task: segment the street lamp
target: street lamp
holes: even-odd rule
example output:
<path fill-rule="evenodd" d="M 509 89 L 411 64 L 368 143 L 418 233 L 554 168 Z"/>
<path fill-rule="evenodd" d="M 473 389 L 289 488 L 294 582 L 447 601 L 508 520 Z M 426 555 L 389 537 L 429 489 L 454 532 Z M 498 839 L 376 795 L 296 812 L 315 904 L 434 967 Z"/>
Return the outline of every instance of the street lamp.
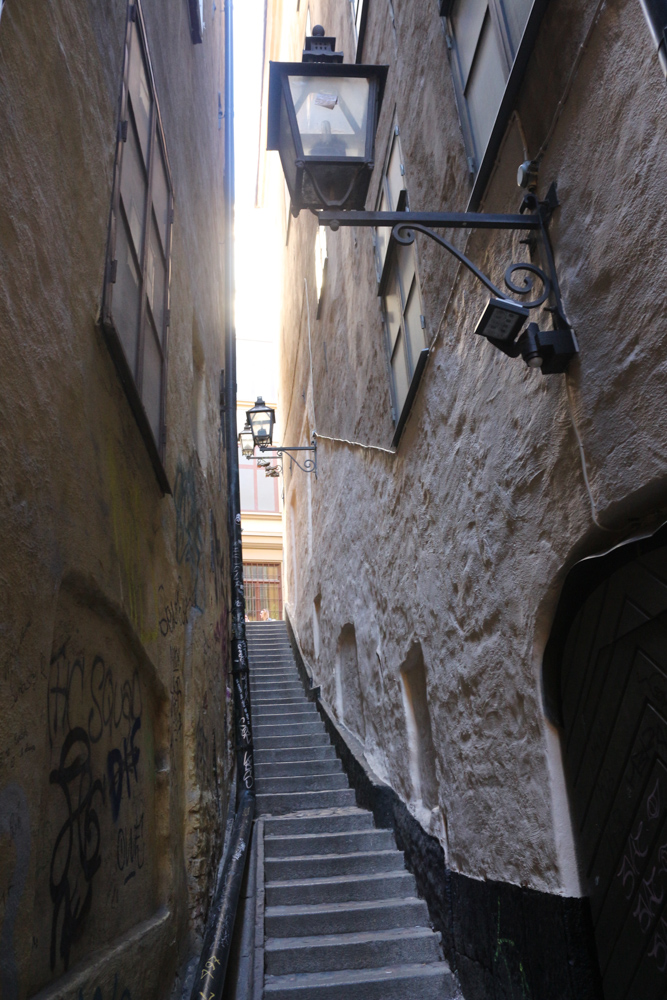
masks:
<path fill-rule="evenodd" d="M 255 447 L 270 447 L 272 444 L 273 432 L 275 421 L 275 410 L 270 407 L 266 404 L 261 396 L 258 396 L 254 407 L 247 411 L 247 419 L 252 435 Z"/>
<path fill-rule="evenodd" d="M 244 457 L 248 458 L 253 457 L 255 445 L 251 428 L 248 422 L 246 422 L 245 426 L 238 436 L 238 440 Z"/>
<path fill-rule="evenodd" d="M 308 446 L 295 446 L 273 445 L 273 430 L 275 422 L 275 410 L 265 404 L 263 398 L 259 395 L 253 408 L 247 411 L 248 423 L 239 436 L 239 444 L 246 434 L 250 439 L 253 445 L 242 446 L 244 456 L 255 459 L 259 467 L 264 468 L 267 476 L 276 478 L 282 470 L 282 459 L 284 452 L 288 455 L 291 463 L 295 464 L 304 472 L 317 474 L 317 449 L 316 436 L 313 432 L 312 443 Z M 297 452 L 312 452 L 312 458 L 305 457 L 302 464 L 293 455 Z M 271 465 L 270 459 L 266 457 L 267 452 L 274 459 L 278 460 L 278 465 Z M 261 454 L 257 457 L 254 452 L 256 446 Z"/>
<path fill-rule="evenodd" d="M 530 368 L 539 368 L 544 375 L 564 372 L 579 349 L 563 309 L 553 254 L 546 227 L 559 203 L 553 183 L 542 201 L 536 197 L 537 177 L 534 163 L 526 162 L 519 171 L 519 184 L 527 189 L 518 214 L 409 212 L 367 212 L 363 210 L 374 164 L 375 134 L 388 66 L 342 65 L 343 54 L 335 52 L 335 38 L 327 37 L 319 25 L 307 39 L 302 63 L 270 63 L 267 149 L 279 151 L 295 216 L 304 207 L 318 215 L 319 225 L 338 230 L 341 226 L 390 228 L 392 244 L 410 245 L 421 232 L 457 259 L 493 294 L 475 330 L 509 357 L 521 357 Z M 523 231 L 531 235 L 522 242 L 535 246 L 540 238 L 544 269 L 528 262 L 511 263 L 504 274 L 505 287 L 522 301 L 507 296 L 457 247 L 434 230 L 451 228 Z M 517 337 L 531 311 L 543 306 L 553 317 L 553 329 L 543 331 L 533 322 L 523 334 Z M 538 295 L 533 294 L 534 276 L 542 285 Z M 521 284 L 512 280 L 516 272 L 525 272 Z"/>
<path fill-rule="evenodd" d="M 343 54 L 335 52 L 335 38 L 326 37 L 322 26 L 316 26 L 306 44 L 301 63 L 270 63 L 268 136 L 267 149 L 279 151 L 294 214 L 303 209 L 363 209 L 374 165 L 375 134 L 383 96 L 388 66 L 342 65 Z"/>

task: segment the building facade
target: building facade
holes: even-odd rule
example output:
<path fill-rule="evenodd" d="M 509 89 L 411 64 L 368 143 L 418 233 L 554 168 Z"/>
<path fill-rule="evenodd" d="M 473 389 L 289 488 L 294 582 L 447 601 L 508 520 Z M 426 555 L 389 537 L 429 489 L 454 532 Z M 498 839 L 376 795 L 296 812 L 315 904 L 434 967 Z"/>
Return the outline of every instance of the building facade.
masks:
<path fill-rule="evenodd" d="M 261 610 L 267 610 L 272 618 L 278 620 L 283 618 L 283 544 L 282 479 L 278 476 L 267 476 L 264 467 L 258 466 L 257 460 L 244 458 L 239 448 L 239 474 L 243 559 L 243 575 L 246 606 L 246 613 L 250 621 L 258 621 Z M 254 401 L 238 403 L 237 424 L 240 430 L 246 424 L 246 412 L 254 405 Z"/>
<path fill-rule="evenodd" d="M 0 19 L 0 342 L 2 622 L 0 633 L 0 990 L 3 1000 L 55 996 L 75 1000 L 126 1000 L 170 995 L 177 970 L 188 960 L 203 929 L 222 848 L 232 756 L 229 733 L 227 509 L 225 459 L 220 428 L 220 376 L 223 363 L 223 20 L 220 6 L 184 0 L 102 3 L 10 3 Z"/>
<path fill-rule="evenodd" d="M 530 161 L 541 200 L 554 183 L 558 201 L 548 227 L 565 310 L 580 347 L 566 374 L 543 375 L 473 334 L 489 294 L 454 257 L 423 236 L 404 248 L 382 230 L 343 227 L 325 235 L 309 212 L 290 218 L 288 195 L 275 202 L 285 233 L 280 396 L 285 439 L 303 445 L 317 434 L 319 476 L 285 475 L 287 618 L 326 709 L 390 797 L 398 838 L 425 894 L 465 998 L 662 997 L 667 969 L 667 673 L 665 508 L 667 503 L 664 332 L 667 231 L 659 205 L 666 178 L 662 144 L 667 118 L 667 91 L 649 18 L 661 6 L 629 0 L 454 0 L 287 0 L 268 4 L 265 60 L 299 61 L 310 26 L 322 23 L 347 61 L 389 66 L 366 209 L 516 213 L 522 200 L 516 168 Z M 522 232 L 442 231 L 499 286 L 509 263 L 540 264 L 539 250 Z M 275 193 L 281 171 L 277 153 L 262 153 L 261 170 Z"/>

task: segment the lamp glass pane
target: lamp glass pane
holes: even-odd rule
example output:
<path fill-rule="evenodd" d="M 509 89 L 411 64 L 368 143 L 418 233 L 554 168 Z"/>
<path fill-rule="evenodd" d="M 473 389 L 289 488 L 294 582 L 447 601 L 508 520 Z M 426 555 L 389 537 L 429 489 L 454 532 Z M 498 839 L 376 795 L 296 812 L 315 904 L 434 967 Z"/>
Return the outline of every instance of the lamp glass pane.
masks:
<path fill-rule="evenodd" d="M 366 152 L 366 141 L 368 124 L 369 80 L 364 78 L 332 78 L 297 76 L 289 76 L 289 84 L 305 156 L 338 157 L 364 157 Z"/>
<path fill-rule="evenodd" d="M 271 431 L 271 417 L 270 413 L 265 412 L 249 413 L 249 420 L 251 424 L 253 434 L 256 441 L 269 438 Z"/>

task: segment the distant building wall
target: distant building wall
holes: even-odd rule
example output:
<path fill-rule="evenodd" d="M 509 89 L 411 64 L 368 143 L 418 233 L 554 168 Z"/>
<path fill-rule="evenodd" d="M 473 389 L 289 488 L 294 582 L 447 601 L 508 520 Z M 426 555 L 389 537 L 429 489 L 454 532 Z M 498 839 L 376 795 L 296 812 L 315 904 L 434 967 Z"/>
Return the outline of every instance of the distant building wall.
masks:
<path fill-rule="evenodd" d="M 169 995 L 177 968 L 193 953 L 208 910 L 223 838 L 231 767 L 228 698 L 228 590 L 225 459 L 219 434 L 219 379 L 223 362 L 221 280 L 223 134 L 217 117 L 223 90 L 223 9 L 207 7 L 203 44 L 193 45 L 188 0 L 144 1 L 141 14 L 150 62 L 134 96 L 137 106 L 157 94 L 173 188 L 173 223 L 156 186 L 157 159 L 152 161 L 155 220 L 161 242 L 171 226 L 170 315 L 162 316 L 155 242 L 141 259 L 146 294 L 167 357 L 163 395 L 148 382 L 151 362 L 146 354 L 140 406 L 100 324 L 104 288 L 121 308 L 122 261 L 107 253 L 116 156 L 132 144 L 119 116 L 129 9 L 126 4 L 8 2 L 3 9 L 0 29 L 0 178 L 0 509 L 0 910 L 0 992 L 4 1000 L 39 996 L 92 1000 L 132 1000 Z"/>

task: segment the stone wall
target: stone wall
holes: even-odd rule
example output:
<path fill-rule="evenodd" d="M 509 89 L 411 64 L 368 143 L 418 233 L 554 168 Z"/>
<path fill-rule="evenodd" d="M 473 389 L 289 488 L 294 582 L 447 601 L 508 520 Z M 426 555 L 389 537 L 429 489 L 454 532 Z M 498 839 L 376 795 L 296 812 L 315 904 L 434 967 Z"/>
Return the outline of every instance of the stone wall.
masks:
<path fill-rule="evenodd" d="M 99 325 L 109 219 L 127 7 L 124 3 L 10 2 L 0 20 L 0 422 L 0 704 L 0 992 L 4 1000 L 34 996 L 127 1000 L 163 996 L 171 989 L 174 973 L 195 947 L 207 912 L 224 833 L 230 769 L 228 669 L 228 588 L 225 455 L 220 449 L 218 395 L 223 360 L 221 263 L 223 134 L 218 128 L 218 97 L 222 89 L 222 9 L 207 13 L 203 45 L 192 45 L 187 0 L 146 1 L 142 7 L 175 192 L 164 465 L 172 494 L 163 495 Z"/>
<path fill-rule="evenodd" d="M 543 712 L 541 663 L 564 576 L 576 561 L 665 520 L 665 369 L 663 355 L 667 222 L 655 209 L 666 178 L 660 143 L 667 121 L 664 82 L 640 5 L 632 0 L 550 1 L 482 204 L 485 211 L 516 212 L 522 196 L 515 182 L 518 164 L 541 153 L 539 196 L 555 181 L 560 202 L 550 227 L 565 309 L 581 348 L 567 375 L 545 377 L 506 357 L 472 333 L 488 294 L 455 260 L 424 238 L 416 243 L 430 357 L 402 438 L 393 455 L 388 370 L 370 230 L 344 228 L 328 235 L 327 279 L 318 320 L 315 296 L 315 220 L 304 212 L 290 224 L 283 309 L 281 408 L 286 443 L 305 443 L 306 431 L 318 433 L 318 478 L 286 474 L 289 611 L 324 699 L 363 742 L 367 758 L 429 835 L 440 842 L 451 873 L 563 897 L 581 895 L 557 730 Z M 376 163 L 382 164 L 395 117 L 400 127 L 411 210 L 464 211 L 471 188 L 437 0 L 370 0 L 363 62 L 389 64 L 388 84 L 377 134 Z M 414 780 L 401 670 L 418 642 L 423 658 L 438 793 L 438 804 L 426 806 Z M 447 235 L 499 284 L 509 262 L 530 259 L 521 234 L 456 231 Z M 342 636 L 353 626 L 364 724 L 341 716 L 336 663 Z M 323 23 L 351 62 L 354 51 L 348 4 L 317 0 L 310 5 L 312 24 Z M 297 26 L 279 58 L 298 59 L 305 26 L 304 9 Z M 379 180 L 376 169 L 366 206 L 375 207 Z"/>

